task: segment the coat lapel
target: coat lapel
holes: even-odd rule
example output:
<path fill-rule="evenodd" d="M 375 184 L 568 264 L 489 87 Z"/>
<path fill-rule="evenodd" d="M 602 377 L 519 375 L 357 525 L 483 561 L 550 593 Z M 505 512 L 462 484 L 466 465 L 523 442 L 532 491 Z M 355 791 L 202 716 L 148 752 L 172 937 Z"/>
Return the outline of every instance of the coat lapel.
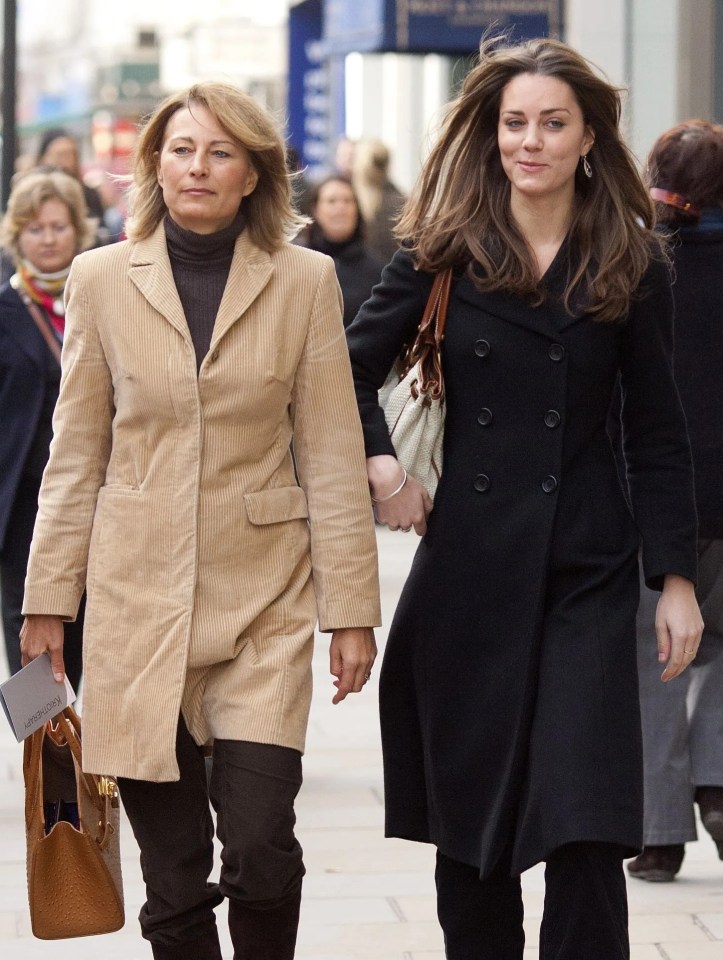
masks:
<path fill-rule="evenodd" d="M 135 243 L 130 260 L 129 275 L 131 280 L 153 308 L 161 314 L 190 342 L 191 336 L 176 288 L 168 255 L 164 226 L 162 221 L 150 236 Z"/>
<path fill-rule="evenodd" d="M 585 318 L 587 314 L 580 302 L 580 297 L 572 297 L 571 312 L 565 308 L 564 299 L 564 292 L 569 278 L 574 273 L 575 265 L 571 261 L 571 247 L 569 238 L 566 238 L 544 277 L 544 284 L 547 291 L 547 297 L 542 308 L 547 315 L 550 322 L 557 332 L 561 332 Z"/>
<path fill-rule="evenodd" d="M 570 266 L 569 259 L 569 245 L 566 239 L 542 280 L 548 293 L 543 303 L 538 307 L 525 304 L 518 296 L 501 291 L 481 293 L 465 275 L 455 286 L 455 296 L 473 305 L 477 309 L 551 339 L 555 340 L 563 330 L 583 319 L 585 315 L 582 310 L 574 310 L 572 314 L 566 311 L 562 298 Z"/>
<path fill-rule="evenodd" d="M 517 296 L 500 291 L 490 292 L 480 292 L 465 275 L 456 285 L 454 296 L 472 305 L 477 310 L 551 339 L 555 339 L 558 333 L 557 328 L 553 322 L 545 305 L 537 308 L 526 304 Z"/>
<path fill-rule="evenodd" d="M 165 317 L 188 341 L 192 340 L 174 281 L 166 244 L 165 230 L 162 221 L 151 236 L 136 243 L 131 256 L 129 274 L 131 280 L 153 308 Z M 270 255 L 253 244 L 244 229 L 237 239 L 229 275 L 214 325 L 211 346 L 215 346 L 232 325 L 239 319 L 267 284 L 273 272 L 273 267 Z"/>
<path fill-rule="evenodd" d="M 270 255 L 252 243 L 248 236 L 248 232 L 244 229 L 237 239 L 232 263 L 214 326 L 211 343 L 212 349 L 230 328 L 250 306 L 267 284 L 274 270 Z"/>

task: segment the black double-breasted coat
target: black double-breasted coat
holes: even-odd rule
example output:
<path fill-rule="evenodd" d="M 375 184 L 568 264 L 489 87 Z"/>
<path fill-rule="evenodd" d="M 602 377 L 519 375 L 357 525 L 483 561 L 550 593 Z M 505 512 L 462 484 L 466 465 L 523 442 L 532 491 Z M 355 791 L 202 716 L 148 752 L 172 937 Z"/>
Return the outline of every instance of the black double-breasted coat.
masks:
<path fill-rule="evenodd" d="M 635 633 L 639 541 L 647 583 L 659 589 L 667 572 L 695 579 L 696 529 L 690 457 L 685 423 L 671 369 L 672 301 L 667 267 L 652 261 L 625 323 L 599 323 L 581 310 L 569 315 L 560 301 L 571 255 L 564 244 L 542 281 L 548 294 L 537 308 L 507 293 L 481 293 L 465 274 L 454 281 L 442 354 L 446 407 L 443 472 L 431 515 L 391 626 L 380 681 L 387 835 L 434 842 L 444 854 L 489 872 L 502 855 L 511 856 L 512 873 L 520 873 L 564 843 L 585 840 L 618 843 L 635 853 L 642 839 L 642 772 Z M 433 277 L 415 269 L 409 253 L 399 251 L 348 331 L 348 339 L 368 456 L 393 452 L 376 394 L 402 345 L 412 341 Z M 633 518 L 622 490 L 606 429 L 606 418 L 618 376 L 623 388 L 623 426 Z"/>

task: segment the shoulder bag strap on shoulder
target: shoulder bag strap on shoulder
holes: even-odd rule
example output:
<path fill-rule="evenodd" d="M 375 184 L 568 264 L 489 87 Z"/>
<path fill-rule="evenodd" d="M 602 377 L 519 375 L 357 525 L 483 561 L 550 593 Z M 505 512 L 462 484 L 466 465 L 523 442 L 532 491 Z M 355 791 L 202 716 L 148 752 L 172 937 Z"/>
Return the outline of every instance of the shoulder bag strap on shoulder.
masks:
<path fill-rule="evenodd" d="M 33 319 L 41 333 L 47 345 L 56 361 L 60 366 L 61 360 L 61 347 L 57 339 L 53 333 L 47 321 L 45 320 L 36 304 L 30 302 L 25 304 Z"/>

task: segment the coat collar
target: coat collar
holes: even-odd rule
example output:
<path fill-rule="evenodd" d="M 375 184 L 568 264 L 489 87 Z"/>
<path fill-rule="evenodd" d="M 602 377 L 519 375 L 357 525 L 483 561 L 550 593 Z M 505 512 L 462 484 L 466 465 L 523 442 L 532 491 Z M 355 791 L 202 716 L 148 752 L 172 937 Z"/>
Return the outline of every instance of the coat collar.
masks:
<path fill-rule="evenodd" d="M 455 289 L 456 296 L 489 314 L 553 340 L 563 331 L 585 317 L 584 310 L 575 309 L 572 314 L 566 310 L 562 298 L 568 273 L 571 268 L 569 243 L 566 238 L 542 279 L 548 295 L 538 308 L 524 302 L 518 296 L 501 291 L 484 293 L 479 291 L 467 276 L 462 277 Z"/>
<path fill-rule="evenodd" d="M 164 226 L 161 222 L 150 236 L 135 243 L 130 256 L 129 276 L 131 280 L 153 308 L 163 316 L 191 343 L 190 333 L 173 277 L 166 241 Z M 250 240 L 247 230 L 243 230 L 237 238 L 229 274 L 215 322 L 211 343 L 212 348 L 250 306 L 269 281 L 274 269 L 270 255 L 258 247 Z"/>

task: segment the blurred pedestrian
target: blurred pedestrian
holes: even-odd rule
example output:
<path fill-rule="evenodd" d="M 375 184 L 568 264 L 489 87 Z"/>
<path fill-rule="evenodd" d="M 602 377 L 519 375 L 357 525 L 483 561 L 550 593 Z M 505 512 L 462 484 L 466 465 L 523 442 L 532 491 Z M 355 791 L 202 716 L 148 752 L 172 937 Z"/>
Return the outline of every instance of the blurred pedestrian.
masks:
<path fill-rule="evenodd" d="M 358 197 L 361 211 L 366 225 L 368 249 L 387 263 L 398 248 L 398 242 L 394 235 L 394 228 L 406 197 L 389 178 L 389 170 L 391 159 L 390 151 L 381 140 L 367 139 L 358 142 L 354 151 L 352 182 Z"/>
<path fill-rule="evenodd" d="M 627 865 L 631 876 L 650 881 L 672 881 L 682 865 L 686 842 L 696 839 L 694 800 L 698 803 L 702 823 L 717 845 L 719 856 L 723 859 L 723 300 L 723 126 L 700 120 L 687 120 L 659 136 L 648 159 L 648 173 L 661 227 L 672 236 L 674 261 L 675 341 L 674 351 L 676 379 L 684 407 L 693 456 L 699 529 L 699 580 L 697 593 L 705 625 L 702 645 L 692 668 L 673 684 L 662 685 L 657 681 L 660 670 L 655 643 L 656 595 L 642 585 L 638 621 L 638 645 L 645 779 L 644 851 Z"/>
<path fill-rule="evenodd" d="M 331 175 L 312 188 L 309 198 L 309 211 L 314 221 L 302 231 L 299 240 L 300 244 L 333 257 L 344 303 L 343 321 L 346 328 L 353 319 L 361 306 L 370 295 L 373 286 L 379 281 L 385 261 L 367 250 L 365 240 L 365 226 L 361 216 L 358 202 L 351 183 L 343 177 Z"/>
<path fill-rule="evenodd" d="M 92 242 L 93 224 L 87 219 L 83 192 L 75 179 L 60 171 L 26 173 L 14 181 L 0 230 L 3 248 L 10 252 L 17 268 L 13 276 L 0 287 L 0 533 L 0 590 L 5 647 L 11 675 L 21 668 L 20 634 L 23 590 L 41 480 L 48 458 L 52 431 L 52 418 L 60 383 L 60 354 L 65 324 L 63 293 L 73 257 Z M 64 624 L 67 673 L 75 691 L 81 680 L 83 615 L 82 604 L 76 620 Z"/>
<path fill-rule="evenodd" d="M 340 294 L 331 260 L 286 242 L 299 228 L 282 139 L 271 118 L 252 98 L 226 83 L 196 84 L 162 102 L 138 138 L 126 240 L 78 257 L 68 283 L 68 325 L 52 455 L 43 480 L 26 586 L 22 648 L 25 662 L 48 650 L 57 675 L 63 672 L 62 618 L 74 616 L 87 573 L 88 597 L 85 640 L 84 767 L 117 774 L 124 806 L 140 848 L 147 900 L 140 913 L 141 931 L 160 960 L 221 960 L 214 908 L 226 897 L 235 960 L 291 960 L 294 955 L 304 869 L 294 816 L 310 699 L 314 626 L 331 633 L 330 662 L 338 702 L 367 683 L 376 652 L 372 627 L 379 622 L 376 547 L 364 466 L 363 446 L 341 320 Z M 210 792 L 223 854 L 220 883 L 208 883 L 214 854 L 203 750 L 213 740 Z"/>
<path fill-rule="evenodd" d="M 380 681 L 387 835 L 435 843 L 438 912 L 449 960 L 523 960 L 521 873 L 542 860 L 547 868 L 539 956 L 556 960 L 629 960 L 624 859 L 642 848 L 642 756 L 635 648 L 639 537 L 647 584 L 659 592 L 659 647 L 666 681 L 680 674 L 696 655 L 702 624 L 694 593 L 696 550 L 692 471 L 685 422 L 671 371 L 672 303 L 666 253 L 653 228 L 653 206 L 619 131 L 620 94 L 578 54 L 561 42 L 544 38 L 512 47 L 488 38 L 447 117 L 397 228 L 406 240 L 347 333 L 366 443 L 368 474 L 378 519 L 394 530 L 414 528 L 423 536 L 390 630 Z M 453 267 L 454 279 L 441 355 L 445 389 L 444 461 L 434 502 L 398 462 L 376 395 L 402 346 L 412 342 L 437 271 Z M 606 432 L 606 415 L 621 375 L 625 445 L 634 515 L 629 513 Z"/>
<path fill-rule="evenodd" d="M 345 135 L 341 135 L 337 140 L 334 152 L 333 172 L 347 179 L 352 179 L 353 173 L 354 159 L 357 141 Z"/>
<path fill-rule="evenodd" d="M 96 221 L 96 230 L 99 234 L 99 239 L 103 240 L 104 214 L 104 207 L 99 191 L 84 182 L 81 170 L 79 148 L 76 140 L 65 128 L 51 128 L 43 133 L 40 139 L 36 159 L 36 165 L 61 169 L 78 180 L 82 187 L 89 216 Z"/>

